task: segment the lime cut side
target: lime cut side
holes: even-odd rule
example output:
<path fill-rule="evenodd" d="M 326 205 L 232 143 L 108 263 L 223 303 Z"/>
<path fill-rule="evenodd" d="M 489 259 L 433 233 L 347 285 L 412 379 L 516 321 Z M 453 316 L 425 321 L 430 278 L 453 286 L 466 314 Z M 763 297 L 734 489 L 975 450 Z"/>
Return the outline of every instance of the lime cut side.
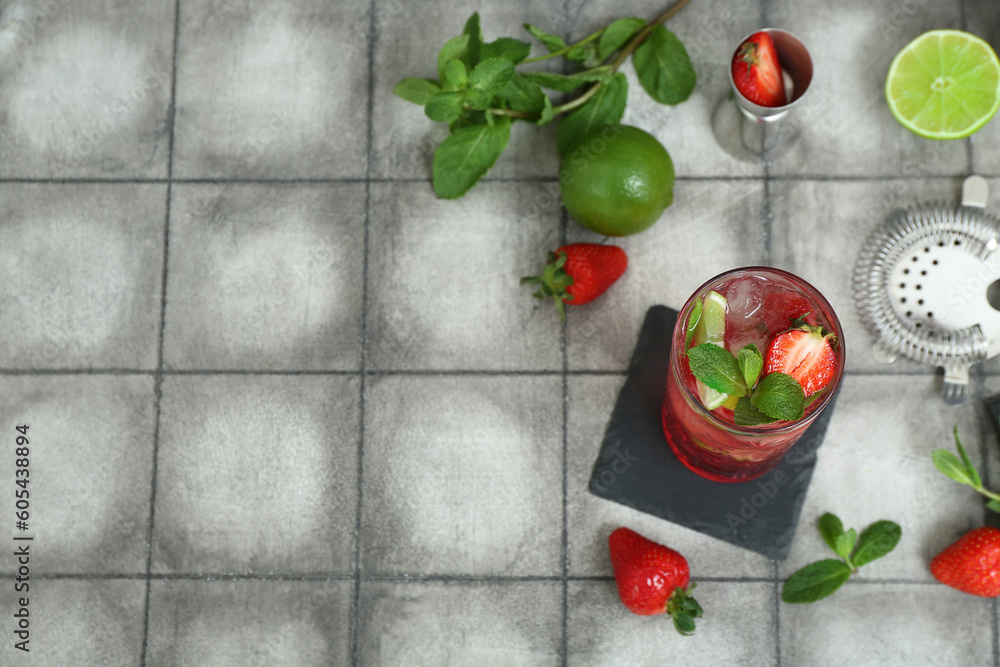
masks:
<path fill-rule="evenodd" d="M 911 42 L 897 54 L 890 67 L 886 82 L 885 92 L 890 111 L 899 123 L 916 134 L 929 139 L 957 139 L 970 136 L 986 124 L 1000 108 L 1000 61 L 990 45 L 976 36 L 958 30 L 935 30 L 923 34 Z"/>
<path fill-rule="evenodd" d="M 714 291 L 709 291 L 703 299 L 700 318 L 695 328 L 693 343 L 695 346 L 706 343 L 710 343 L 724 348 L 725 330 L 725 319 L 727 303 L 725 297 Z M 696 384 L 701 401 L 710 411 L 723 406 L 729 399 L 729 395 L 718 392 L 700 381 L 696 379 Z"/>

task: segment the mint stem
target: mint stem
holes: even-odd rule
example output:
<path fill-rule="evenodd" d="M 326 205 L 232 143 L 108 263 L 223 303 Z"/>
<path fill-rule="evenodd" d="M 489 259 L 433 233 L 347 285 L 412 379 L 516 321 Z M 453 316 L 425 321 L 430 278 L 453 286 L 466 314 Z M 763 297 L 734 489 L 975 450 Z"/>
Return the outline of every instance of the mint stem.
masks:
<path fill-rule="evenodd" d="M 550 58 L 559 56 L 569 52 L 574 48 L 581 46 L 598 38 L 603 34 L 604 30 L 603 28 L 574 44 L 568 45 L 562 48 L 544 55 L 524 60 L 521 64 L 526 64 L 543 61 Z"/>

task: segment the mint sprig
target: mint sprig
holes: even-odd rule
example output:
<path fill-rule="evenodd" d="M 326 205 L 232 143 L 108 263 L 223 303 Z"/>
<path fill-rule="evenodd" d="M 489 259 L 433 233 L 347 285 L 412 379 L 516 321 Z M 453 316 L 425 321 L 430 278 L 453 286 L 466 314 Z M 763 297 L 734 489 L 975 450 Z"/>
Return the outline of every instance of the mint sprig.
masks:
<path fill-rule="evenodd" d="M 804 392 L 800 384 L 791 376 L 780 372 L 770 373 L 762 377 L 763 358 L 759 350 L 752 344 L 745 346 L 735 357 L 725 349 L 709 342 L 690 348 L 687 352 L 689 364 L 693 375 L 700 381 L 716 391 L 739 398 L 734 414 L 735 424 L 742 426 L 756 426 L 780 420 L 795 421 L 803 417 L 805 406 Z M 689 332 L 692 326 L 689 320 Z"/>
<path fill-rule="evenodd" d="M 989 500 L 986 504 L 987 508 L 995 512 L 1000 512 L 1000 495 L 986 489 L 977 470 L 972 464 L 970 459 L 959 438 L 958 425 L 955 424 L 953 431 L 955 441 L 961 460 L 948 450 L 942 449 L 935 450 L 932 455 L 934 464 L 943 474 L 960 483 L 971 487 Z"/>
<path fill-rule="evenodd" d="M 867 527 L 859 537 L 854 529 L 844 530 L 841 520 L 833 513 L 826 513 L 820 518 L 818 526 L 824 541 L 841 559 L 825 559 L 810 564 L 793 573 L 783 586 L 781 596 L 785 603 L 811 603 L 832 595 L 861 567 L 890 553 L 899 542 L 902 532 L 901 527 L 892 521 L 880 520 Z"/>
<path fill-rule="evenodd" d="M 557 147 L 562 155 L 577 137 L 591 129 L 620 122 L 627 99 L 627 80 L 619 70 L 631 55 L 640 84 L 659 103 L 674 105 L 686 100 L 695 89 L 696 75 L 683 43 L 662 25 L 691 0 L 678 0 L 652 21 L 631 17 L 622 18 L 572 44 L 536 26 L 523 24 L 528 33 L 543 44 L 548 53 L 530 59 L 531 43 L 508 37 L 485 43 L 479 13 L 473 13 L 464 26 L 463 33 L 445 42 L 437 57 L 437 79 L 405 78 L 393 90 L 399 97 L 425 107 L 425 113 L 432 121 L 447 122 L 452 133 L 475 127 L 458 142 L 443 141 L 436 149 L 433 164 L 433 185 L 438 198 L 462 197 L 492 166 L 504 148 L 512 119 L 543 125 L 561 114 L 567 114 L 557 130 Z M 566 75 L 549 72 L 517 72 L 514 68 L 561 56 L 583 67 L 580 71 Z M 586 91 L 557 106 L 543 89 L 569 92 L 586 85 Z"/>

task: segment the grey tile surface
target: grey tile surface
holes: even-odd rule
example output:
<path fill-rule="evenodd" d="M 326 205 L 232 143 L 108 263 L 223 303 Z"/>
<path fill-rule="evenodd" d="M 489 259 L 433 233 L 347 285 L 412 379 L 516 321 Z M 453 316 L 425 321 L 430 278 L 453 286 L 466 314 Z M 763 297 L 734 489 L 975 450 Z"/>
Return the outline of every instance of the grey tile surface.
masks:
<path fill-rule="evenodd" d="M 417 573 L 483 575 L 558 575 L 561 532 L 561 379 L 546 377 L 438 377 L 421 376 L 369 379 L 366 395 L 362 530 L 362 569 L 369 573 Z"/>
<path fill-rule="evenodd" d="M 251 573 L 324 572 L 351 573 L 353 561 L 357 482 L 358 379 L 353 377 L 231 376 L 175 377 L 164 380 L 153 542 L 153 570 L 159 573 L 224 572 Z"/>
<path fill-rule="evenodd" d="M 653 305 L 662 304 L 678 309 L 701 284 L 716 275 L 735 267 L 766 264 L 765 230 L 762 220 L 764 186 L 761 180 L 712 180 L 708 181 L 680 181 L 675 184 L 673 204 L 653 227 L 640 235 L 607 241 L 624 248 L 629 257 L 629 269 L 601 300 L 568 310 L 567 338 L 570 368 L 574 370 L 622 370 L 626 368 L 646 311 Z M 572 242 L 603 242 L 601 237 L 571 221 L 568 238 Z"/>
<path fill-rule="evenodd" d="M 990 601 L 962 594 L 942 586 L 909 586 L 897 584 L 852 584 L 848 583 L 832 597 L 811 605 L 784 605 L 781 610 L 781 652 L 783 664 L 810 666 L 828 665 L 844 660 L 844 646 L 850 646 L 852 665 L 988 665 L 992 658 L 992 614 Z"/>
<path fill-rule="evenodd" d="M 460 582 L 393 583 L 367 582 L 362 585 L 359 638 L 359 665 L 463 665 L 472 664 L 541 666 L 559 664 L 559 641 L 562 600 L 561 585 L 551 582 Z"/>
<path fill-rule="evenodd" d="M 214 667 L 240 667 L 254 665 L 292 665 L 313 666 L 347 664 L 349 653 L 349 624 L 352 587 L 350 581 L 153 581 L 150 596 L 150 635 L 147 665 L 182 665 L 195 664 Z"/>
<path fill-rule="evenodd" d="M 700 577 L 769 577 L 773 575 L 772 562 L 765 557 L 591 494 L 588 489 L 589 478 L 612 410 L 624 377 L 570 377 L 568 424 L 568 503 L 567 512 L 569 559 L 569 573 L 573 576 L 612 576 L 607 538 L 617 526 L 627 526 L 656 541 L 668 545 L 686 556 L 695 581 Z"/>
<path fill-rule="evenodd" d="M 422 369 L 531 370 L 561 368 L 558 315 L 550 304 L 538 304 L 528 286 L 519 286 L 519 278 L 541 272 L 547 252 L 559 246 L 559 211 L 556 184 L 483 183 L 459 202 L 437 200 L 426 183 L 372 184 L 369 273 L 368 366 L 380 370 Z"/>
<path fill-rule="evenodd" d="M 173 59 L 174 3 L 149 3 L 136 0 L 106 0 L 90 3 L 56 1 L 40 3 L 7 2 L 0 10 L 0 78 L 4 82 L 0 97 L 0 177 L 7 178 L 164 178 L 167 174 L 170 129 L 169 114 Z"/>
<path fill-rule="evenodd" d="M 852 277 L 858 255 L 870 234 L 883 224 L 891 211 L 922 203 L 945 202 L 958 203 L 961 199 L 961 178 L 943 179 L 815 181 L 777 180 L 770 185 L 772 210 L 771 241 L 773 266 L 793 272 L 810 282 L 830 301 L 843 327 L 842 337 L 848 350 L 847 370 L 885 372 L 933 372 L 932 368 L 901 358 L 890 365 L 876 361 L 872 355 L 873 340 L 858 316 L 852 284 Z M 930 384 L 930 377 L 913 380 Z"/>
<path fill-rule="evenodd" d="M 271 179 L 364 177 L 366 173 L 367 131 L 366 104 L 368 80 L 366 35 L 369 3 L 363 0 L 349 0 L 333 3 L 316 0 L 241 2 L 233 0 L 201 0 L 180 3 L 180 22 L 178 38 L 174 176 L 189 178 L 264 178 Z"/>
<path fill-rule="evenodd" d="M 0 368 L 130 368 L 151 369 L 156 368 L 166 199 L 166 186 L 155 185 L 103 184 L 1 184 L 0 189 L 0 245 L 5 251 L 0 259 Z"/>
<path fill-rule="evenodd" d="M 98 580 L 90 581 L 49 579 L 29 582 L 29 590 L 22 593 L 29 595 L 28 654 L 13 647 L 13 622 L 8 621 L 8 636 L 0 646 L 0 663 L 7 665 L 106 665 L 110 667 L 129 667 L 142 663 L 143 626 L 146 582 L 133 580 Z M 1 599 L 4 606 L 4 615 L 11 619 L 16 610 L 13 587 L 6 581 Z"/>
<path fill-rule="evenodd" d="M 889 519 L 901 525 L 904 537 L 891 554 L 864 567 L 855 577 L 863 579 L 885 579 L 934 582 L 928 570 L 930 559 L 956 538 L 959 533 L 982 524 L 985 512 L 976 494 L 943 476 L 932 463 L 931 452 L 940 447 L 955 449 L 949 444 L 951 427 L 957 422 L 972 444 L 978 440 L 978 415 L 973 400 L 956 409 L 941 400 L 939 387 L 929 386 L 924 376 L 845 376 L 838 401 L 803 510 L 789 557 L 779 568 L 784 577 L 810 562 L 832 556 L 816 529 L 818 518 L 828 511 L 840 516 L 846 527 L 854 527 L 858 532 L 876 520 Z M 969 451 L 973 461 L 980 464 L 979 451 Z"/>
<path fill-rule="evenodd" d="M 4 396 L 3 434 L 9 438 L 9 455 L 0 458 L 0 471 L 7 487 L 2 505 L 4 515 L 14 520 L 16 491 L 27 491 L 28 530 L 16 532 L 37 539 L 33 566 L 50 573 L 93 573 L 138 575 L 146 571 L 155 414 L 152 377 L 146 376 L 12 376 L 0 377 L 0 395 Z M 18 426 L 27 426 L 28 475 L 16 473 L 18 458 L 14 457 Z M 12 559 L 0 562 L 0 572 L 10 573 L 17 569 Z M 26 479 L 27 483 L 15 488 L 15 479 Z"/>
<path fill-rule="evenodd" d="M 775 664 L 776 646 L 773 636 L 775 624 L 774 587 L 771 583 L 747 582 L 705 583 L 697 587 L 695 595 L 704 610 L 704 616 L 696 622 L 696 633 L 689 638 L 677 634 L 668 618 L 663 616 L 643 617 L 633 615 L 620 603 L 614 581 L 570 582 L 569 591 L 569 665 L 594 666 L 632 665 L 639 667 L 668 664 L 715 665 L 758 665 Z"/>
<path fill-rule="evenodd" d="M 168 284 L 164 352 L 165 366 L 175 369 L 356 370 L 360 368 L 364 205 L 364 184 L 340 184 L 326 185 L 178 185 L 171 205 L 171 278 Z"/>
<path fill-rule="evenodd" d="M 522 28 L 525 21 L 557 35 L 563 35 L 566 22 L 562 1 L 554 0 L 494 3 L 477 0 L 471 3 L 452 0 L 430 3 L 409 3 L 402 0 L 377 0 L 375 18 L 377 34 L 374 52 L 372 166 L 373 176 L 394 179 L 430 178 L 433 151 L 447 136 L 447 126 L 429 120 L 420 107 L 396 97 L 391 90 L 402 78 L 437 78 L 437 58 L 439 49 L 450 38 L 462 33 L 465 22 L 474 11 L 480 12 L 485 41 L 491 41 L 504 36 L 533 42 L 533 57 L 546 53 L 545 49 Z M 555 143 L 555 122 L 541 127 L 526 123 L 515 123 L 509 144 L 487 178 L 554 178 L 558 175 L 559 163 Z M 534 66 L 538 69 L 548 69 L 554 60 Z M 411 39 L 414 34 L 421 34 L 421 39 Z"/>
<path fill-rule="evenodd" d="M 955 422 L 990 485 L 1000 487 L 1000 446 L 979 399 L 1000 391 L 1000 360 L 977 368 L 969 402 L 955 409 L 940 401 L 941 375 L 913 364 L 876 365 L 853 305 L 850 280 L 859 245 L 892 207 L 933 199 L 956 200 L 961 178 L 974 169 L 998 179 L 995 120 L 969 141 L 930 143 L 901 128 L 889 114 L 881 87 L 895 52 L 924 29 L 962 26 L 999 44 L 1000 5 L 990 0 L 953 3 L 699 0 L 668 23 L 685 44 L 700 78 L 691 99 L 676 108 L 653 103 L 625 63 L 630 89 L 625 122 L 647 129 L 669 149 L 676 167 L 675 203 L 654 227 L 640 236 L 607 240 L 581 228 L 559 205 L 555 126 L 516 125 L 509 147 L 483 183 L 457 202 L 437 200 L 429 184 L 431 154 L 445 134 L 417 108 L 392 95 L 400 77 L 435 75 L 437 50 L 478 9 L 487 39 L 508 35 L 528 40 L 523 21 L 577 40 L 620 15 L 653 16 L 665 8 L 657 2 L 545 2 L 193 0 L 155 4 L 108 0 L 82 5 L 55 0 L 0 5 L 0 385 L 1 519 L 13 522 L 14 424 L 31 424 L 32 652 L 27 658 L 0 644 L 0 664 L 77 665 L 714 664 L 998 664 L 998 605 L 939 586 L 926 570 L 930 559 L 958 535 L 987 521 L 981 498 L 935 471 L 930 452 L 951 445 Z M 586 482 L 645 312 L 654 303 L 678 308 L 701 283 L 728 268 L 769 263 L 801 274 L 830 298 L 843 320 L 849 370 L 789 559 L 779 564 L 588 494 Z M 764 25 L 788 28 L 807 41 L 816 62 L 815 86 L 793 117 L 804 134 L 790 154 L 767 169 L 735 163 L 715 145 L 709 116 L 728 86 L 727 61 L 740 36 Z M 705 614 L 695 638 L 677 637 L 666 619 L 632 616 L 617 600 L 605 540 L 621 524 L 680 550 L 689 559 Z M 881 517 L 901 522 L 905 535 L 894 553 L 867 566 L 833 598 L 808 607 L 779 603 L 781 582 L 797 567 L 827 555 L 814 524 L 828 510 L 858 529 Z M 602 299 L 570 311 L 567 324 L 517 282 L 565 240 L 612 243 L 629 252 L 630 270 Z M 0 615 L 13 614 L 13 560 L 0 557 Z M 556 58 L 531 66 L 564 71 Z"/>
<path fill-rule="evenodd" d="M 937 142 L 921 138 L 898 124 L 890 113 L 884 94 L 885 81 L 892 59 L 909 42 L 929 29 L 961 28 L 961 3 L 933 3 L 913 4 L 851 0 L 834 4 L 775 0 L 768 5 L 768 20 L 776 27 L 788 29 L 802 39 L 810 51 L 815 69 L 812 84 L 794 112 L 794 123 L 801 128 L 801 138 L 794 148 L 772 166 L 772 174 L 819 177 L 836 176 L 929 176 L 965 174 L 969 165 L 965 141 Z"/>

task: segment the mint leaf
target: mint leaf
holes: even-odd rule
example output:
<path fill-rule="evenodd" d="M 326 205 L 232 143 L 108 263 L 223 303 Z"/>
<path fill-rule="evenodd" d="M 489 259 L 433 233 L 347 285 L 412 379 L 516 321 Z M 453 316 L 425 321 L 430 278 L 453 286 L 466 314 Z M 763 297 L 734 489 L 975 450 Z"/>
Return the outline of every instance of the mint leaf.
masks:
<path fill-rule="evenodd" d="M 498 39 L 493 42 L 483 45 L 481 52 L 482 59 L 495 58 L 505 58 L 515 64 L 519 63 L 528 57 L 530 54 L 531 47 L 529 43 L 520 40 L 504 37 Z"/>
<path fill-rule="evenodd" d="M 543 102 L 543 108 L 540 113 L 540 117 L 536 123 L 538 125 L 543 125 L 552 121 L 555 117 L 554 110 L 552 106 L 550 98 L 545 94 Z"/>
<path fill-rule="evenodd" d="M 604 29 L 598 43 L 598 55 L 602 61 L 626 44 L 636 33 L 646 25 L 646 20 L 639 18 L 626 17 L 616 20 Z"/>
<path fill-rule="evenodd" d="M 479 63 L 473 70 L 468 79 L 468 103 L 472 108 L 482 110 L 489 108 L 492 98 L 502 90 L 512 78 L 515 72 L 513 63 L 503 58 L 490 58 Z"/>
<path fill-rule="evenodd" d="M 600 59 L 598 56 L 598 48 L 596 42 L 592 41 L 585 44 L 573 47 L 565 55 L 566 59 L 576 62 L 581 62 L 584 66 L 589 68 L 600 64 Z"/>
<path fill-rule="evenodd" d="M 706 385 L 719 392 L 730 395 L 742 396 L 746 394 L 746 389 L 736 359 L 726 350 L 711 343 L 707 343 L 688 349 L 688 359 L 691 370 L 695 377 Z"/>
<path fill-rule="evenodd" d="M 659 25 L 653 28 L 649 36 L 636 50 L 633 56 L 633 63 L 640 82 L 645 90 L 660 103 L 674 105 L 686 100 L 694 90 L 697 78 L 689 57 L 681 41 L 672 32 Z"/>
<path fill-rule="evenodd" d="M 700 298 L 696 298 L 692 305 L 686 325 L 685 348 L 689 348 L 692 342 L 698 325 L 701 319 L 703 308 L 703 300 Z"/>
<path fill-rule="evenodd" d="M 432 120 L 439 122 L 450 122 L 459 118 L 462 113 L 464 106 L 465 94 L 460 91 L 454 91 L 452 92 L 440 92 L 434 95 L 425 107 L 425 113 Z"/>
<path fill-rule="evenodd" d="M 452 59 L 445 64 L 444 73 L 445 71 L 445 80 L 455 89 L 460 90 L 466 88 L 468 84 L 468 74 L 465 66 L 459 59 Z"/>
<path fill-rule="evenodd" d="M 841 587 L 850 577 L 852 573 L 851 569 L 843 562 L 835 559 L 825 559 L 806 566 L 794 573 L 783 585 L 781 596 L 782 600 L 787 603 L 811 603 L 829 596 Z"/>
<path fill-rule="evenodd" d="M 750 400 L 756 408 L 765 414 L 779 420 L 796 421 L 804 415 L 804 393 L 801 386 L 794 378 L 789 375 L 775 372 L 767 375 L 762 378 L 751 396 Z"/>
<path fill-rule="evenodd" d="M 850 557 L 857 542 L 857 533 L 855 529 L 851 528 L 845 532 L 841 533 L 835 541 L 833 549 L 839 555 L 851 566 L 852 562 Z"/>
<path fill-rule="evenodd" d="M 403 99 L 422 106 L 427 104 L 434 95 L 441 90 L 440 84 L 436 81 L 430 79 L 414 78 L 405 78 L 397 84 L 393 90 L 394 94 Z"/>
<path fill-rule="evenodd" d="M 756 426 L 774 422 L 775 419 L 762 413 L 753 406 L 748 397 L 742 396 L 737 402 L 734 412 L 734 422 L 740 426 Z"/>
<path fill-rule="evenodd" d="M 992 511 L 1000 513 L 1000 501 L 994 500 L 990 500 L 986 503 L 986 507 Z"/>
<path fill-rule="evenodd" d="M 465 108 L 462 114 L 455 120 L 449 123 L 449 130 L 453 132 L 458 129 L 472 126 L 476 126 L 488 124 L 487 114 L 481 111 L 471 111 Z"/>
<path fill-rule="evenodd" d="M 943 449 L 937 449 L 932 454 L 932 459 L 938 470 L 950 478 L 962 484 L 973 486 L 973 480 L 964 464 L 951 452 Z"/>
<path fill-rule="evenodd" d="M 618 72 L 608 83 L 601 87 L 593 97 L 586 103 L 562 119 L 557 130 L 557 147 L 560 155 L 564 156 L 569 148 L 579 137 L 598 127 L 619 123 L 623 115 L 627 99 L 627 80 L 624 74 Z"/>
<path fill-rule="evenodd" d="M 886 555 L 896 547 L 901 537 L 901 527 L 893 521 L 881 520 L 870 525 L 861 533 L 857 551 L 851 560 L 856 568 L 858 568 Z"/>
<path fill-rule="evenodd" d="M 469 63 L 468 44 L 469 36 L 463 34 L 449 40 L 444 45 L 438 55 L 438 77 L 442 82 L 446 82 L 445 71 L 445 66 L 450 60 L 459 59 L 468 67 Z M 445 90 L 454 90 L 446 86 Z"/>
<path fill-rule="evenodd" d="M 506 146 L 510 135 L 510 117 L 499 117 L 492 124 L 470 126 L 457 129 L 437 147 L 433 160 L 433 185 L 436 195 L 443 199 L 453 199 L 463 195 L 492 167 Z"/>
<path fill-rule="evenodd" d="M 740 350 L 737 356 L 737 361 L 747 387 L 751 388 L 755 386 L 763 367 L 763 358 L 757 347 L 751 343 Z"/>
<path fill-rule="evenodd" d="M 849 550 L 846 555 L 839 552 L 837 546 L 837 541 L 844 532 L 843 526 L 841 520 L 835 515 L 831 513 L 826 513 L 819 519 L 818 526 L 821 535 L 824 541 L 833 551 L 846 558 L 851 554 Z"/>
<path fill-rule="evenodd" d="M 964 447 L 963 447 L 959 437 L 958 428 L 958 424 L 956 424 L 953 430 L 956 447 L 967 470 L 973 486 L 977 488 L 982 488 L 982 481 L 976 469 L 971 462 Z"/>
<path fill-rule="evenodd" d="M 525 23 L 523 25 L 526 30 L 540 41 L 552 52 L 565 48 L 567 46 L 563 38 L 550 34 L 531 24 Z"/>
<path fill-rule="evenodd" d="M 538 84 L 528 80 L 516 72 L 499 93 L 500 97 L 507 101 L 511 109 L 533 113 L 542 113 L 545 107 L 546 95 Z"/>
<path fill-rule="evenodd" d="M 569 75 L 564 75 L 547 72 L 525 72 L 521 75 L 543 87 L 564 92 L 570 92 L 589 82 L 605 81 L 609 79 L 610 73 L 610 66 L 605 66 Z"/>
<path fill-rule="evenodd" d="M 479 13 L 475 11 L 467 21 L 463 30 L 463 34 L 468 36 L 468 47 L 469 65 L 474 66 L 480 61 L 483 44 L 483 34 L 481 28 Z"/>

